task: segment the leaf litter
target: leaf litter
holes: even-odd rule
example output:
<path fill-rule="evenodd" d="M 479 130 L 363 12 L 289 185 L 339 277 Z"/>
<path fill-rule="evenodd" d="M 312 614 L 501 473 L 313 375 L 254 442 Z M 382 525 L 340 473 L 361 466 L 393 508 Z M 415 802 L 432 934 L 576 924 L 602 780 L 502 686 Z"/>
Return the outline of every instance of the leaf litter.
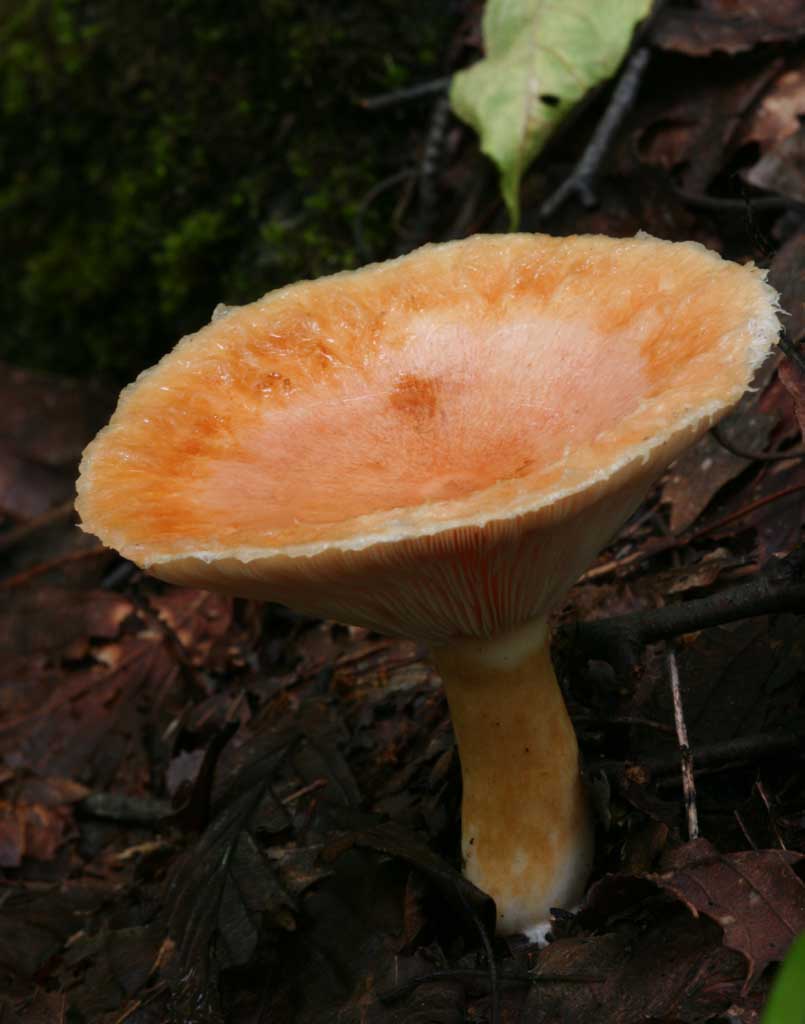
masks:
<path fill-rule="evenodd" d="M 756 1021 L 776 965 L 805 921 L 803 763 L 797 746 L 773 742 L 804 731 L 802 615 L 779 613 L 696 631 L 678 640 L 678 665 L 697 782 L 702 840 L 687 842 L 670 699 L 661 648 L 650 646 L 624 676 L 604 662 L 581 663 L 555 652 L 602 819 L 593 883 L 579 913 L 557 915 L 547 947 L 492 936 L 490 902 L 460 875 L 460 774 L 447 709 L 435 674 L 416 645 L 254 604 L 156 584 L 78 534 L 62 511 L 81 448 L 105 417 L 114 397 L 102 389 L 15 370 L 5 375 L 0 473 L 6 563 L 0 583 L 0 1020 L 19 1022 L 277 1021 L 292 1024 L 421 1022 L 501 1019 L 535 1024 L 562 1019 L 607 1021 Z M 805 231 L 794 185 L 783 174 L 801 114 L 802 65 L 787 44 L 802 30 L 794 5 L 701 3 L 667 6 L 650 31 L 654 48 L 646 82 L 603 167 L 597 210 L 568 205 L 546 226 L 551 232 L 648 230 L 668 238 L 696 237 L 731 257 L 771 266 L 793 342 L 802 338 Z M 569 597 L 560 621 L 608 617 L 715 593 L 728 583 L 750 580 L 768 560 L 802 543 L 805 459 L 766 460 L 734 454 L 710 434 L 672 469 Z M 802 446 L 803 374 L 793 363 L 777 359 L 723 428 L 733 446 L 754 454 Z M 432 238 L 449 237 L 451 222 L 496 227 L 495 197 L 451 188 L 478 173 L 476 142 L 454 127 L 443 175 L 445 210 Z M 523 215 L 527 224 L 548 178 L 570 168 L 602 110 L 593 102 L 524 178 Z M 774 176 L 761 163 L 773 153 L 778 161 Z"/>

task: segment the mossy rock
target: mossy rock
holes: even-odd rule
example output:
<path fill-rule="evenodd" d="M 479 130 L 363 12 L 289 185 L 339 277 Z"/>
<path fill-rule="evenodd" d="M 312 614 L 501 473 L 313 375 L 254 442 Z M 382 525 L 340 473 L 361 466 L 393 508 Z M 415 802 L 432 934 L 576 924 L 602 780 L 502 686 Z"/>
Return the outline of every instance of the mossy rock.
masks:
<path fill-rule="evenodd" d="M 35 367 L 70 372 L 104 371 L 124 379 L 161 355 L 181 335 L 205 323 L 217 302 L 241 303 L 294 279 L 312 277 L 358 264 L 353 227 L 357 206 L 376 183 L 410 163 L 429 108 L 419 102 L 372 114 L 356 106 L 355 97 L 383 92 L 439 73 L 438 56 L 449 34 L 448 7 L 422 0 L 388 0 L 296 3 L 292 0 L 234 1 L 226 4 L 193 1 L 88 4 L 83 0 L 28 0 L 0 28 L 0 82 L 3 125 L 0 160 L 8 171 L 0 184 L 3 250 L 12 257 L 0 287 L 5 327 L 0 356 Z M 386 195 L 371 206 L 363 229 L 371 249 L 382 256 L 391 245 L 389 218 L 394 198 Z"/>

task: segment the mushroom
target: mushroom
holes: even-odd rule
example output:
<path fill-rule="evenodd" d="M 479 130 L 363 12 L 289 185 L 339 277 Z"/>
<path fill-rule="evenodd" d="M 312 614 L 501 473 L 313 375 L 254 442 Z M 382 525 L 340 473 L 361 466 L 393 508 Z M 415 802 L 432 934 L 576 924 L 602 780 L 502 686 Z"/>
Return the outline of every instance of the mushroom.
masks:
<path fill-rule="evenodd" d="M 495 899 L 501 931 L 530 930 L 555 908 L 578 902 L 592 866 L 593 830 L 573 729 L 551 664 L 548 619 L 574 581 L 629 516 L 663 468 L 738 400 L 777 336 L 776 297 L 758 269 L 725 261 L 698 244 L 591 236 L 563 238 L 521 234 L 477 237 L 423 248 L 397 260 L 286 287 L 243 307 L 226 310 L 123 391 L 116 413 L 84 453 L 76 503 L 85 529 L 165 581 L 286 603 L 297 610 L 427 642 L 446 688 L 463 772 L 462 845 L 465 875 Z"/>

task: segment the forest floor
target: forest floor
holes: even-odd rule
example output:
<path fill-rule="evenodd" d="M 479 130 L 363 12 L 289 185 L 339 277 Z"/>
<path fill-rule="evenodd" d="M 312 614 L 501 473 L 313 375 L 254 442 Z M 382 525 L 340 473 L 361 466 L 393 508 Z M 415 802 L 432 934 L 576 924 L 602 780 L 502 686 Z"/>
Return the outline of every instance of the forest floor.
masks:
<path fill-rule="evenodd" d="M 555 661 L 575 724 L 600 822 L 593 880 L 578 913 L 557 915 L 548 945 L 494 936 L 491 902 L 460 877 L 460 772 L 447 708 L 437 675 L 416 644 L 294 615 L 287 610 L 159 584 L 76 528 L 71 501 L 80 451 L 114 408 L 114 389 L 5 367 L 0 379 L 0 650 L 0 1023 L 193 1021 L 371 1024 L 479 1021 L 730 1022 L 757 1022 L 776 965 L 805 923 L 805 668 L 803 528 L 805 524 L 805 371 L 781 352 L 769 361 L 739 408 L 669 469 L 622 532 L 572 590 L 556 621 Z M 698 240 L 728 257 L 769 267 L 794 348 L 804 337 L 805 231 L 805 27 L 797 4 L 751 5 L 706 0 L 681 12 L 672 8 L 650 30 L 651 59 L 636 102 L 608 148 L 589 210 L 573 196 L 546 219 L 540 204 L 571 172 L 606 105 L 607 93 L 595 98 L 546 152 L 524 183 L 524 228 Z M 493 178 L 470 134 L 429 97 L 424 100 L 420 162 L 414 175 L 398 176 L 398 251 L 422 241 L 500 227 L 501 209 Z M 608 644 L 583 624 L 633 614 L 638 636 L 649 612 L 685 605 L 685 627 L 661 628 L 627 646 Z M 694 794 L 685 793 L 671 681 L 677 680 L 692 758 Z"/>

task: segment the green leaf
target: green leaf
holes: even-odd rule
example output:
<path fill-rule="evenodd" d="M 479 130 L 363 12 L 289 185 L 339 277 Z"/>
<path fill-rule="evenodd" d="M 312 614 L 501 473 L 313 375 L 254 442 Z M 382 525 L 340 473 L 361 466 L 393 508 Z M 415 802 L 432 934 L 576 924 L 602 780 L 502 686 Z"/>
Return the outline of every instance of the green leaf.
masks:
<path fill-rule="evenodd" d="M 793 943 L 775 979 L 763 1013 L 762 1024 L 805 1024 L 805 932 Z"/>
<path fill-rule="evenodd" d="M 591 87 L 613 75 L 627 52 L 635 26 L 650 11 L 650 0 L 489 0 L 482 19 L 486 58 L 454 76 L 450 97 L 455 114 L 479 132 L 482 150 L 496 163 L 501 173 L 501 187 L 514 229 L 519 221 L 519 188 L 522 174 L 556 128 Z"/>

